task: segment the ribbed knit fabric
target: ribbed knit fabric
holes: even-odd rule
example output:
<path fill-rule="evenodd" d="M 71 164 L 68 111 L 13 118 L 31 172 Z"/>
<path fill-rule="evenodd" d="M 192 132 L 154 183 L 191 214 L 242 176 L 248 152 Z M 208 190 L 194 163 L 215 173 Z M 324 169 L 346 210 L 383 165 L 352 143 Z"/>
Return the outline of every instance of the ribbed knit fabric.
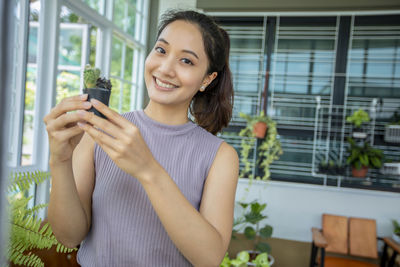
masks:
<path fill-rule="evenodd" d="M 78 261 L 83 267 L 96 266 L 133 266 L 137 267 L 146 266 L 178 267 L 191 265 L 178 250 L 169 237 L 161 223 L 140 183 L 133 177 L 129 175 L 116 166 L 104 151 L 96 144 L 94 153 L 96 178 L 94 192 L 92 198 L 92 224 L 91 229 L 78 251 Z M 127 119 L 137 126 L 154 157 L 163 167 L 174 181 L 187 199 L 195 208 L 199 210 L 204 183 L 217 151 L 223 140 L 211 134 L 191 121 L 185 124 L 174 126 L 162 124 L 153 120 L 145 114 L 142 109 L 124 114 Z"/>

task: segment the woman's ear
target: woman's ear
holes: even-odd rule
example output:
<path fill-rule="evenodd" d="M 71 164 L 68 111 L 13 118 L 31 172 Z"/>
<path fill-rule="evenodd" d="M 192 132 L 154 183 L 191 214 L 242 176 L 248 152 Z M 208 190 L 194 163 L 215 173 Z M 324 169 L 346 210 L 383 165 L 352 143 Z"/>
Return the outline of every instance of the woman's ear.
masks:
<path fill-rule="evenodd" d="M 203 87 L 204 89 L 216 78 L 218 74 L 217 72 L 212 72 L 214 73 L 207 74 L 203 81 L 202 85 L 202 89 Z"/>

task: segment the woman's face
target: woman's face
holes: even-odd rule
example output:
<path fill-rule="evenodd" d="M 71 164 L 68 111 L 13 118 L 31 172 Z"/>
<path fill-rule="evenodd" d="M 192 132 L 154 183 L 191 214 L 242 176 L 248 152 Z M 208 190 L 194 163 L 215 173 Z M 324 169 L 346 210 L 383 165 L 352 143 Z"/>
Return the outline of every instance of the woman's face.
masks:
<path fill-rule="evenodd" d="M 201 33 L 195 25 L 184 21 L 178 20 L 167 25 L 160 35 L 153 49 L 148 56 L 145 63 L 145 80 L 149 96 L 151 100 L 164 105 L 176 105 L 188 107 L 193 97 L 200 89 L 201 85 L 207 85 L 216 77 L 216 73 L 211 74 L 207 74 L 208 60 L 205 50 Z"/>

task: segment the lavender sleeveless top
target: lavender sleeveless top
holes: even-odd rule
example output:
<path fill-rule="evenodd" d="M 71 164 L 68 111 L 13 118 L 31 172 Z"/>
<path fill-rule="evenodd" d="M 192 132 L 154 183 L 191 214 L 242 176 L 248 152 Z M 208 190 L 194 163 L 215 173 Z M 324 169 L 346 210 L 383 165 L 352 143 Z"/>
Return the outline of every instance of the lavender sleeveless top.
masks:
<path fill-rule="evenodd" d="M 82 243 L 78 252 L 78 261 L 83 267 L 96 266 L 133 266 L 138 267 L 147 266 L 178 267 L 191 265 L 179 251 L 170 239 L 153 208 L 144 190 L 139 182 L 116 166 L 104 151 L 96 144 L 94 152 L 95 170 L 95 185 L 92 200 L 92 225 L 88 234 Z M 190 121 L 182 125 L 173 126 L 160 123 L 153 120 L 145 114 L 143 110 L 138 110 L 122 115 L 137 126 L 154 157 L 160 163 L 177 185 L 189 202 L 199 211 L 204 183 L 219 147 L 223 140 L 213 135 L 194 123 Z"/>

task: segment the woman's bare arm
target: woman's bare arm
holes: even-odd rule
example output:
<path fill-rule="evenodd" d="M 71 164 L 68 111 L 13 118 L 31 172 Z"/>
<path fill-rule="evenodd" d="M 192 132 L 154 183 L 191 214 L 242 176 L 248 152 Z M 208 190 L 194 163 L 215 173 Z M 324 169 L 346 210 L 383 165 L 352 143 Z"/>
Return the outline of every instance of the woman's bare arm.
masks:
<path fill-rule="evenodd" d="M 67 247 L 76 247 L 85 237 L 90 229 L 91 221 L 91 198 L 94 186 L 94 167 L 93 158 L 94 142 L 89 136 L 85 134 L 80 142 L 74 150 L 72 159 L 61 163 L 53 163 L 50 159 L 50 166 L 52 178 L 52 185 L 50 195 L 50 201 L 48 209 L 48 214 L 49 222 L 57 239 Z"/>
<path fill-rule="evenodd" d="M 219 266 L 227 250 L 230 241 L 232 229 L 234 202 L 238 176 L 238 167 L 239 165 L 237 153 L 231 146 L 226 143 L 222 143 L 211 168 L 205 184 L 200 210 L 199 213 L 187 200 L 173 181 L 164 170 L 158 174 L 154 173 L 151 179 L 144 180 L 143 185 L 151 202 L 163 225 L 173 242 L 186 258 L 195 266 Z"/>

